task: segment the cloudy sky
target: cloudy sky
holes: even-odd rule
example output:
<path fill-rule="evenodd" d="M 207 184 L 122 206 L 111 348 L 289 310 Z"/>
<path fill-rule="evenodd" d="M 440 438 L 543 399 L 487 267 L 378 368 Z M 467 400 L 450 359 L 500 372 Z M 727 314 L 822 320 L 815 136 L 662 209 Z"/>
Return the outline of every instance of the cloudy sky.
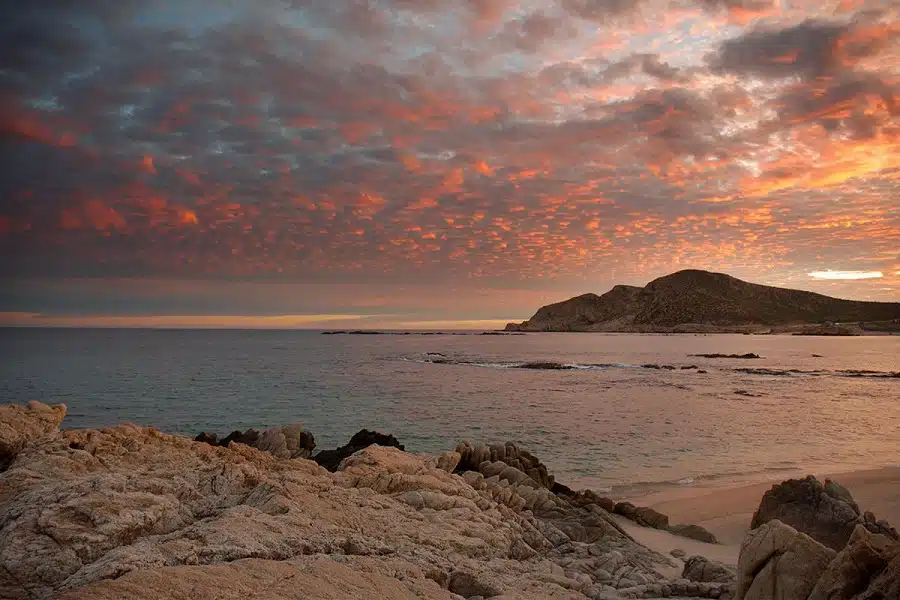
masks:
<path fill-rule="evenodd" d="M 900 291 L 900 3 L 896 0 L 227 0 L 40 0 L 29 3 L 0 2 L 0 314 L 0 322 L 297 326 L 480 326 L 530 316 L 538 305 L 621 283 L 638 284 L 689 266 L 728 272 L 744 279 L 860 299 L 898 300 Z"/>

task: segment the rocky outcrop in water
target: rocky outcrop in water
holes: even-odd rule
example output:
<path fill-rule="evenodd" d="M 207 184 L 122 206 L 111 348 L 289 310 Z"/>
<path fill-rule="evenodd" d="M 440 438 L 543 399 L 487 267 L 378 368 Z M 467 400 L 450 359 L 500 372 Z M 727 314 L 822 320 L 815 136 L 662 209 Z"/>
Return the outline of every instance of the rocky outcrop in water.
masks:
<path fill-rule="evenodd" d="M 847 490 L 835 482 L 828 480 L 824 484 L 811 475 L 803 479 L 791 479 L 775 486 L 764 495 L 751 523 L 751 528 L 755 529 L 768 522 L 776 519 L 807 535 L 831 549 L 840 550 L 846 545 L 857 525 L 862 525 L 874 533 L 881 533 L 898 540 L 898 534 L 887 522 L 878 520 L 870 513 L 861 514 L 860 508 Z"/>

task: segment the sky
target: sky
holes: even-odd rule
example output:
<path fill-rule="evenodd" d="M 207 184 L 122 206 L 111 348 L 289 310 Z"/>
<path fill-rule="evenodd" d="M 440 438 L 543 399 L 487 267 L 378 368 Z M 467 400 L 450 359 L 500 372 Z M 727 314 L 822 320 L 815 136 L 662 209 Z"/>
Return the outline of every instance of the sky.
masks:
<path fill-rule="evenodd" d="M 866 300 L 900 299 L 900 0 L 157 0 L 0 2 L 0 324 L 176 326 L 479 328 L 527 318 L 541 305 L 622 283 L 639 285 L 685 267 L 721 271 L 755 282 Z"/>

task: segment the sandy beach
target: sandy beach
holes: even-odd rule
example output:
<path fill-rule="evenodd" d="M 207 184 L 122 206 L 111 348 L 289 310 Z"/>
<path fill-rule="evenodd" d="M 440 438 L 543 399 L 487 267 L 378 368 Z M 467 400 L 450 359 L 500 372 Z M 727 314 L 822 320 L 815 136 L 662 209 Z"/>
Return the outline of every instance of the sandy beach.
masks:
<path fill-rule="evenodd" d="M 633 504 L 650 507 L 669 516 L 671 524 L 690 523 L 702 526 L 714 534 L 720 542 L 717 546 L 684 539 L 666 532 L 640 527 L 621 518 L 620 523 L 637 541 L 666 555 L 674 548 L 684 549 L 688 555 L 699 554 L 730 564 L 736 564 L 741 541 L 748 530 L 752 517 L 764 493 L 788 477 L 781 477 L 768 482 L 724 487 L 677 487 L 628 498 Z M 827 477 L 833 479 L 849 489 L 862 510 L 872 511 L 879 518 L 894 524 L 900 523 L 900 466 L 879 469 L 840 473 L 811 473 L 822 480 Z"/>

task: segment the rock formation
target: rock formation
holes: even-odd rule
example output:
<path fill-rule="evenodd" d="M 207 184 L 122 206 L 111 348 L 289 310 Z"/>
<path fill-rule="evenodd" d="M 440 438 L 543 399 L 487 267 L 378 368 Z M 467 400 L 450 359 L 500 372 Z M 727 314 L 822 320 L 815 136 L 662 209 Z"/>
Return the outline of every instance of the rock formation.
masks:
<path fill-rule="evenodd" d="M 772 520 L 749 533 L 742 544 L 738 567 L 738 583 L 736 600 L 805 600 L 836 554 L 834 550 L 827 548 L 813 539 L 778 520 Z"/>
<path fill-rule="evenodd" d="M 638 507 L 629 502 L 618 502 L 614 508 L 614 512 L 627 518 L 635 522 L 640 525 L 657 529 L 666 530 L 669 528 L 668 517 L 649 507 Z"/>
<path fill-rule="evenodd" d="M 900 543 L 894 529 L 884 521 L 876 521 L 870 513 L 859 514 L 861 510 L 848 491 L 836 482 L 827 480 L 824 485 L 812 476 L 801 480 L 790 480 L 772 488 L 764 497 L 752 523 L 753 527 L 742 544 L 738 567 L 737 600 L 900 600 Z M 796 528 L 781 521 L 778 516 L 789 520 Z"/>
<path fill-rule="evenodd" d="M 717 545 L 718 541 L 713 534 L 701 526 L 690 524 L 678 524 L 668 526 L 668 531 L 673 534 L 703 542 Z"/>
<path fill-rule="evenodd" d="M 247 598 L 265 591 L 266 598 L 435 598 L 485 597 L 534 599 L 647 598 L 689 594 L 717 598 L 729 592 L 726 584 L 666 580 L 656 567 L 673 567 L 671 560 L 642 547 L 620 531 L 606 510 L 582 496 L 580 505 L 552 492 L 539 462 L 523 450 L 504 447 L 505 458 L 533 472 L 532 476 L 508 464 L 498 473 L 456 472 L 464 453 L 419 456 L 373 444 L 342 459 L 333 474 L 310 460 L 285 457 L 294 453 L 291 429 L 269 437 L 275 442 L 265 452 L 238 442 L 224 447 L 131 425 L 99 430 L 54 431 L 56 420 L 33 435 L 34 413 L 53 410 L 36 404 L 30 409 L 6 409 L 3 421 L 16 436 L 29 439 L 0 478 L 0 597 L 14 600 L 73 599 Z"/>
<path fill-rule="evenodd" d="M 511 477 L 519 477 L 515 472 L 523 473 L 533 481 L 546 489 L 551 490 L 554 485 L 554 478 L 549 473 L 545 465 L 527 451 L 518 447 L 515 443 L 495 444 L 488 446 L 484 444 L 475 445 L 467 441 L 459 444 L 456 449 L 461 458 L 457 468 L 459 472 L 471 471 L 483 473 L 487 478 L 497 474 L 502 479 L 507 480 Z M 507 468 L 512 469 L 505 472 Z"/>
<path fill-rule="evenodd" d="M 315 446 L 315 439 L 312 433 L 304 430 L 302 424 L 298 424 L 269 428 L 261 433 L 251 428 L 244 432 L 234 431 L 220 441 L 215 433 L 201 432 L 193 440 L 216 446 L 228 447 L 232 442 L 244 444 L 270 453 L 279 458 L 309 458 Z"/>
<path fill-rule="evenodd" d="M 685 562 L 682 574 L 682 577 L 691 581 L 700 582 L 709 582 L 728 583 L 736 580 L 736 575 L 733 569 L 719 562 L 713 561 L 701 556 L 691 556 Z"/>
<path fill-rule="evenodd" d="M 332 472 L 336 471 L 342 460 L 367 447 L 374 444 L 387 447 L 394 447 L 404 451 L 404 447 L 394 436 L 364 429 L 353 435 L 347 444 L 334 450 L 321 451 L 311 459 Z"/>
<path fill-rule="evenodd" d="M 9 404 L 0 406 L 0 471 L 6 469 L 28 442 L 40 439 L 43 436 L 57 432 L 60 424 L 66 413 L 66 407 L 63 403 L 51 407 L 32 400 L 25 406 Z"/>
<path fill-rule="evenodd" d="M 774 326 L 793 326 L 839 322 L 887 321 L 900 318 L 900 303 L 851 301 L 833 298 L 810 292 L 786 289 L 748 283 L 725 274 L 696 270 L 683 270 L 650 282 L 644 288 L 618 285 L 604 295 L 587 294 L 540 308 L 531 319 L 521 323 L 508 323 L 506 331 L 614 331 L 637 332 L 753 331 L 762 328 L 769 330 Z"/>
<path fill-rule="evenodd" d="M 810 476 L 803 479 L 791 479 L 775 486 L 765 494 L 751 522 L 751 528 L 757 528 L 769 521 L 777 519 L 804 533 L 833 550 L 840 550 L 846 545 L 856 526 L 860 524 L 876 533 L 882 533 L 895 539 L 899 538 L 897 532 L 884 521 L 879 521 L 870 513 L 860 515 L 860 509 L 847 490 L 835 482 L 828 480 L 823 484 L 814 477 Z"/>
<path fill-rule="evenodd" d="M 861 525 L 857 525 L 847 545 L 835 558 L 822 575 L 807 600 L 842 600 L 848 598 L 894 599 L 900 598 L 900 545 L 884 535 L 874 534 Z"/>

